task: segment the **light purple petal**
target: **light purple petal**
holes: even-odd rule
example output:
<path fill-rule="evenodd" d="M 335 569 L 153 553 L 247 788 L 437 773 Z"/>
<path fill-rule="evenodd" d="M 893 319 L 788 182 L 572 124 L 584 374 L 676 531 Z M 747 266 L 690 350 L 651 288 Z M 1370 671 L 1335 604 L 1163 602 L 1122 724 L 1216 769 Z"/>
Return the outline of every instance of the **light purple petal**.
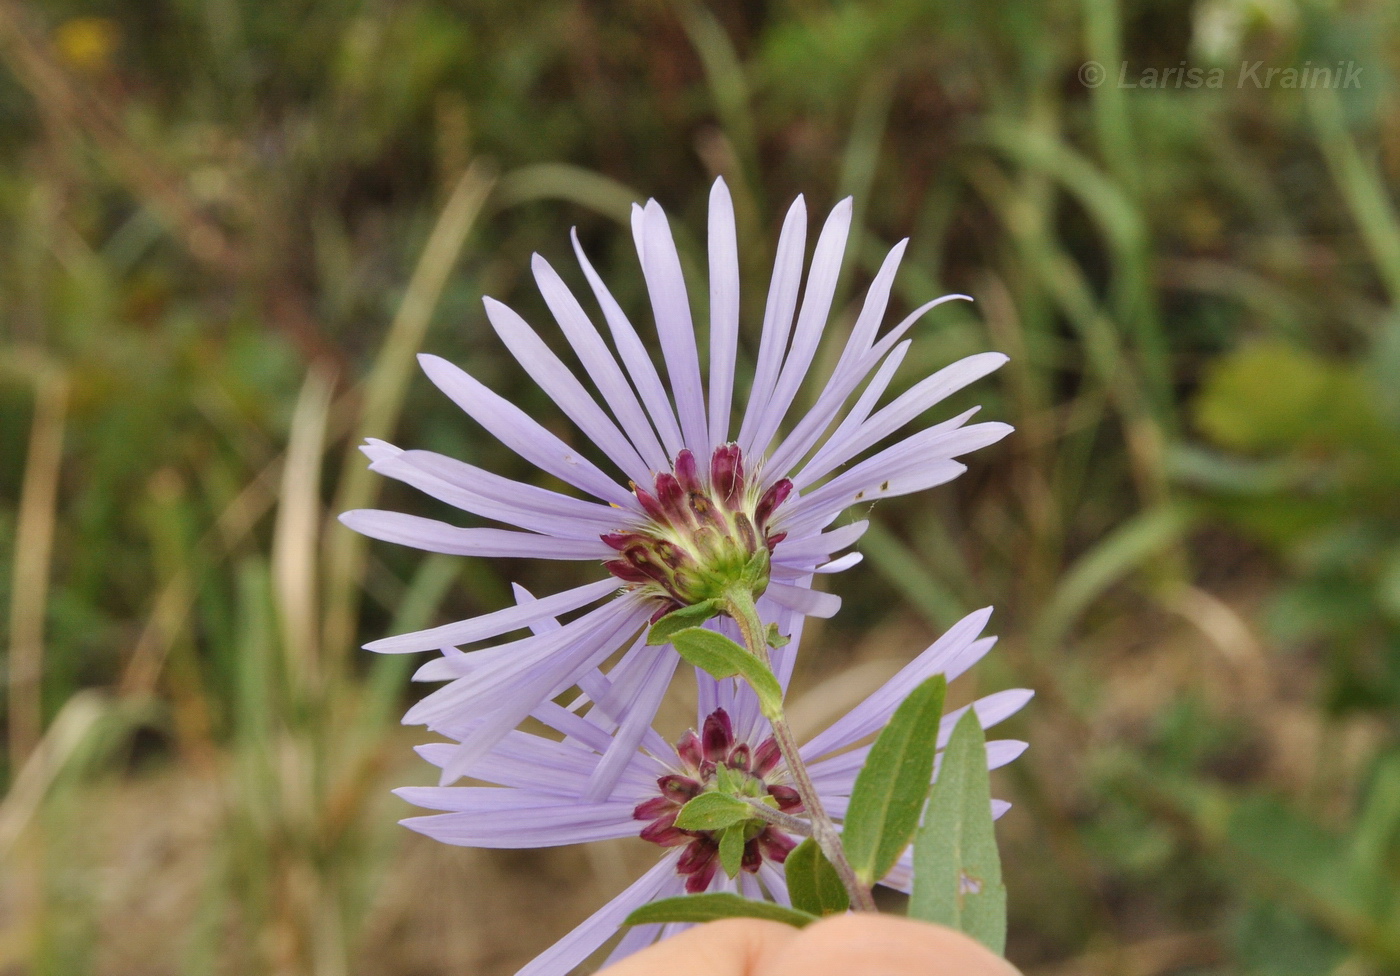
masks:
<path fill-rule="evenodd" d="M 979 699 L 971 706 L 965 706 L 944 716 L 941 722 L 938 744 L 940 749 L 945 747 L 958 720 L 965 714 L 969 707 L 975 708 L 979 721 L 984 729 L 991 728 L 1018 712 L 1034 697 L 1034 691 L 1027 689 L 1009 689 Z"/>
<path fill-rule="evenodd" d="M 386 441 L 372 437 L 366 439 L 359 449 L 372 463 L 385 458 L 396 456 L 404 452 L 401 449 Z"/>
<path fill-rule="evenodd" d="M 577 234 L 573 232 L 572 239 L 575 253 L 607 321 L 620 357 L 652 420 L 669 456 L 674 457 L 683 446 L 680 430 L 668 396 L 652 361 L 631 323 L 587 258 L 578 241 Z"/>
<path fill-rule="evenodd" d="M 444 769 L 440 785 L 446 785 L 467 774 L 475 763 L 536 708 L 543 701 L 563 692 L 610 655 L 626 634 L 634 631 L 649 616 L 647 607 L 638 607 L 612 628 L 600 628 L 586 639 L 556 652 L 548 660 L 516 672 L 511 683 L 499 687 L 491 702 L 493 709 L 483 717 L 481 726 L 462 741 L 451 763 Z M 483 706 L 484 689 L 478 688 L 475 705 Z M 466 680 L 476 683 L 478 675 L 474 675 Z"/>
<path fill-rule="evenodd" d="M 548 808 L 552 809 L 573 804 L 574 800 L 566 795 L 536 793 L 526 789 L 489 787 L 405 787 L 394 790 L 394 794 L 413 805 L 436 811 L 475 814 L 490 814 L 523 809 Z"/>
<path fill-rule="evenodd" d="M 659 924 L 628 927 L 623 937 L 605 961 L 604 966 L 610 966 L 644 948 L 653 944 L 663 937 L 663 926 Z M 667 882 L 661 885 L 649 900 L 658 900 L 684 894 L 685 879 L 676 873 Z"/>
<path fill-rule="evenodd" d="M 650 469 L 631 443 L 592 398 L 574 375 L 518 314 L 502 303 L 488 297 L 483 299 L 488 318 L 502 341 L 525 370 L 587 437 L 596 445 L 634 482 L 645 484 L 650 475 Z"/>
<path fill-rule="evenodd" d="M 818 238 L 801 307 L 796 323 L 791 349 L 785 361 L 771 397 L 763 407 L 752 445 L 755 454 L 765 453 L 793 401 L 814 357 L 827 322 L 839 276 L 852 216 L 852 199 L 848 197 L 838 203 L 829 216 Z"/>
<path fill-rule="evenodd" d="M 859 316 L 852 329 L 851 344 L 843 352 L 842 361 L 848 362 L 860 358 L 873 347 L 878 330 L 887 310 L 893 283 L 909 242 L 908 237 L 899 241 L 889 250 L 869 288 Z"/>
<path fill-rule="evenodd" d="M 780 606 L 796 611 L 805 615 L 826 618 L 833 616 L 840 609 L 841 599 L 835 595 L 771 580 L 764 594 Z"/>
<path fill-rule="evenodd" d="M 618 485 L 593 464 L 531 418 L 522 410 L 486 387 L 460 368 L 439 357 L 420 354 L 419 361 L 428 377 L 465 412 L 505 445 L 537 467 L 580 489 L 626 509 L 638 509 L 636 497 Z"/>
<path fill-rule="evenodd" d="M 842 798 L 838 808 L 844 813 L 845 798 L 849 797 L 857 776 L 871 749 L 870 744 L 810 765 L 809 772 L 822 797 Z M 1028 744 L 1018 740 L 991 740 L 986 743 L 988 770 L 995 770 L 1012 762 L 1024 752 Z M 935 777 L 942 760 L 943 753 L 939 752 L 935 759 Z"/>
<path fill-rule="evenodd" d="M 782 530 L 794 534 L 803 533 L 827 526 L 839 515 L 854 504 L 866 503 L 888 496 L 913 493 L 950 482 L 967 470 L 966 465 L 955 461 L 936 458 L 923 464 L 915 473 L 915 477 L 884 478 L 878 487 L 859 488 L 853 495 L 850 491 L 834 492 L 814 503 L 804 506 L 800 511 L 794 510 L 789 518 L 782 521 Z"/>
<path fill-rule="evenodd" d="M 511 502 L 531 512 L 561 516 L 592 526 L 600 533 L 631 525 L 644 524 L 646 516 L 642 512 L 575 497 L 508 478 L 444 455 L 429 451 L 411 450 L 398 453 L 400 458 L 431 475 L 498 502 Z"/>
<path fill-rule="evenodd" d="M 504 485 L 473 476 L 487 472 L 431 452 L 413 451 L 382 458 L 371 464 L 371 470 L 414 487 L 439 500 L 476 515 L 558 538 L 587 539 L 617 530 L 633 523 L 636 517 L 632 512 L 586 502 L 501 478 Z M 588 507 L 583 511 L 571 510 L 568 501 Z"/>
<path fill-rule="evenodd" d="M 439 521 L 397 512 L 374 510 L 354 510 L 341 514 L 340 521 L 350 528 L 372 538 L 448 555 L 571 560 L 606 560 L 613 552 L 598 539 L 566 539 L 518 531 L 492 528 L 463 528 Z"/>
<path fill-rule="evenodd" d="M 552 847 L 638 835 L 641 825 L 631 817 L 635 805 L 623 802 L 587 803 L 565 798 L 543 798 L 538 806 L 431 815 L 402 819 L 401 824 L 444 843 L 460 846 L 507 849 Z"/>
<path fill-rule="evenodd" d="M 791 899 L 786 886 L 784 873 L 765 858 L 759 869 L 758 876 L 763 883 L 768 895 L 769 899 L 787 907 L 791 907 Z"/>
<path fill-rule="evenodd" d="M 985 423 L 959 427 L 971 412 L 912 435 L 858 464 L 820 487 L 784 505 L 774 518 L 774 526 L 781 531 L 804 532 L 826 525 L 840 512 L 849 506 L 920 491 L 945 483 L 961 473 L 963 466 L 949 459 L 984 447 L 1005 437 L 1013 428 L 1001 423 Z"/>
<path fill-rule="evenodd" d="M 899 429 L 948 396 L 997 369 L 1008 360 L 1001 353 L 984 353 L 965 358 L 937 372 L 921 381 L 867 421 L 847 430 L 845 422 L 802 471 L 801 482 L 808 484 Z"/>
<path fill-rule="evenodd" d="M 849 432 L 858 428 L 873 410 L 887 389 L 912 344 L 912 340 L 905 340 L 896 346 L 880 365 L 875 374 L 827 441 L 803 466 L 803 472 L 812 469 L 812 465 L 823 457 L 831 441 L 845 438 Z M 817 479 L 810 477 L 800 487 Z"/>
<path fill-rule="evenodd" d="M 871 349 L 869 355 L 872 360 L 878 360 L 925 314 L 935 308 L 952 301 L 973 301 L 969 296 L 960 294 L 949 294 L 927 302 L 917 308 L 912 312 L 893 329 L 879 340 Z"/>
<path fill-rule="evenodd" d="M 776 615 L 780 633 L 790 636 L 790 643 L 780 648 L 773 649 L 771 653 L 772 669 L 781 686 L 786 690 L 790 682 L 805 622 L 805 616 L 791 611 L 777 610 Z M 809 581 L 803 581 L 805 585 L 811 585 Z"/>
<path fill-rule="evenodd" d="M 697 687 L 697 710 L 702 719 L 719 707 L 718 700 L 718 689 L 716 679 L 714 679 L 701 669 L 695 668 Z"/>
<path fill-rule="evenodd" d="M 895 708 L 923 681 L 939 673 L 946 673 L 946 667 L 962 650 L 975 642 L 990 618 L 993 609 L 989 607 L 974 612 L 963 618 L 870 696 L 804 745 L 800 754 L 809 762 L 845 748 L 876 732 L 887 723 Z M 947 674 L 949 682 L 958 674 Z M 983 653 L 992 646 L 988 643 Z"/>
<path fill-rule="evenodd" d="M 663 353 L 675 398 L 676 407 L 686 446 L 700 459 L 707 458 L 710 452 L 707 418 L 690 307 L 680 261 L 665 214 L 656 200 L 649 200 L 643 213 L 645 233 L 640 254 Z"/>
<path fill-rule="evenodd" d="M 472 768 L 472 778 L 516 790 L 579 798 L 600 758 L 596 749 L 582 745 L 578 740 L 554 741 L 516 729 L 511 731 Z M 655 761 L 639 753 L 633 753 L 634 762 L 626 767 L 619 779 L 626 787 L 607 799 L 635 801 L 655 791 L 655 778 L 665 772 Z M 452 761 L 456 747 L 449 741 L 418 746 L 419 756 L 443 769 Z M 475 720 L 442 732 L 460 740 L 479 728 L 480 722 Z M 447 796 L 463 786 L 415 788 L 419 797 Z M 432 805 L 404 794 L 405 798 L 428 806 Z"/>
<path fill-rule="evenodd" d="M 806 238 L 806 212 L 804 199 L 800 194 L 788 210 L 780 236 L 766 305 L 757 367 L 741 426 L 738 442 L 745 454 L 753 454 L 752 445 L 762 413 L 772 395 L 787 346 L 801 280 Z"/>
<path fill-rule="evenodd" d="M 853 552 L 817 567 L 814 572 L 820 574 L 833 574 L 843 572 L 863 561 L 863 553 Z"/>
<path fill-rule="evenodd" d="M 644 631 L 628 651 L 606 674 L 596 671 L 580 679 L 579 684 L 589 699 L 595 703 L 587 718 L 610 733 L 632 713 L 639 695 L 643 694 L 653 663 L 659 658 L 676 658 L 674 651 L 669 645 L 651 646 L 646 644 L 646 635 Z M 642 745 L 657 755 L 670 756 L 674 754 L 673 748 L 647 723 L 643 730 Z M 649 723 L 655 712 L 654 704 L 646 718 Z"/>
<path fill-rule="evenodd" d="M 859 520 L 829 531 L 796 539 L 790 538 L 778 544 L 773 553 L 772 562 L 797 567 L 810 565 L 826 559 L 833 553 L 852 545 L 861 538 L 869 526 L 869 520 Z"/>
<path fill-rule="evenodd" d="M 985 445 L 984 438 L 1003 438 L 1010 430 L 1008 426 L 965 425 L 981 408 L 973 407 L 963 413 L 917 432 L 891 445 L 851 467 L 816 489 L 809 491 L 784 505 L 777 514 L 776 523 L 786 514 L 796 514 L 805 505 L 818 504 L 826 498 L 822 493 L 831 494 L 856 491 L 867 485 L 878 484 L 880 479 L 939 460 L 953 458 Z M 805 469 L 793 479 L 796 488 L 806 489 Z"/>
<path fill-rule="evenodd" d="M 676 874 L 674 865 L 680 854 L 678 850 L 664 856 L 660 862 L 610 902 L 518 972 L 516 976 L 566 976 L 612 936 L 631 912 L 656 898 Z"/>
<path fill-rule="evenodd" d="M 634 596 L 626 595 L 591 611 L 552 632 L 461 655 L 460 668 L 463 676 L 428 696 L 411 708 L 404 718 L 404 724 L 445 724 L 453 720 L 453 715 L 492 703 L 494 699 L 532 667 L 582 645 L 591 646 L 608 640 L 625 625 L 638 625 L 648 611 Z"/>
<path fill-rule="evenodd" d="M 667 456 L 631 386 L 608 347 L 569 288 L 543 257 L 535 254 L 532 263 L 535 278 L 542 295 L 580 361 L 645 462 L 657 471 L 669 467 Z"/>
<path fill-rule="evenodd" d="M 898 243 L 888 254 L 869 289 L 860 314 L 838 362 L 817 401 L 773 454 L 766 467 L 767 476 L 774 480 L 786 476 L 791 469 L 817 442 L 839 412 L 841 406 L 880 359 L 869 357 L 869 349 L 885 312 L 896 272 L 908 241 Z"/>
<path fill-rule="evenodd" d="M 466 644 L 499 636 L 532 624 L 537 621 L 573 611 L 617 592 L 617 580 L 610 578 L 577 587 L 525 604 L 505 608 L 475 617 L 429 629 L 385 638 L 365 645 L 367 649 L 382 653 L 406 653 Z"/>
<path fill-rule="evenodd" d="M 584 801 L 597 802 L 612 796 L 623 774 L 633 759 L 646 732 L 651 731 L 651 725 L 679 661 L 677 654 L 657 648 L 642 684 L 608 749 L 594 770 L 583 795 Z"/>
<path fill-rule="evenodd" d="M 580 742 L 599 752 L 604 751 L 613 740 L 609 733 L 590 720 L 553 702 L 545 701 L 531 714 L 544 724 L 564 734 L 568 739 Z"/>
<path fill-rule="evenodd" d="M 740 313 L 740 273 L 733 203 L 723 178 L 717 178 L 711 189 L 709 212 L 710 342 L 709 430 L 711 444 L 717 447 L 728 442 Z"/>

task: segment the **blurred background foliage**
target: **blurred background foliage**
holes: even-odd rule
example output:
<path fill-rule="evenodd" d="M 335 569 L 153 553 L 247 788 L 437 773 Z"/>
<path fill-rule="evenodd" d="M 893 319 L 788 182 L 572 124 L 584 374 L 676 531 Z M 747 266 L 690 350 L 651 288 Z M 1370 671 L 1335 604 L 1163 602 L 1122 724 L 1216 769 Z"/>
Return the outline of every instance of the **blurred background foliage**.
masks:
<path fill-rule="evenodd" d="M 573 225 L 628 308 L 645 300 L 624 222 L 632 199 L 661 199 L 698 275 L 708 183 L 722 173 L 736 193 L 747 278 L 748 350 L 781 212 L 798 191 L 818 210 L 855 193 L 855 232 L 838 317 L 845 324 L 886 248 L 912 237 L 895 300 L 904 309 L 948 289 L 972 293 L 976 305 L 941 309 L 921 327 L 901 383 L 973 351 L 996 347 L 1013 362 L 964 400 L 1019 428 L 949 489 L 876 509 L 864 567 L 834 580 L 847 608 L 808 642 L 794 708 L 811 725 L 856 699 L 965 611 L 993 602 L 1002 645 L 971 683 L 1039 690 L 1016 731 L 1034 747 L 998 779 L 1016 809 L 1000 825 L 1012 898 L 1011 958 L 1030 974 L 1400 974 L 1400 222 L 1392 192 L 1400 177 L 1400 6 L 1381 0 L 1048 0 L 1042 3 L 588 0 L 0 0 L 0 563 L 7 745 L 0 764 L 0 974 L 508 974 L 588 913 L 646 857 L 622 843 L 566 852 L 470 852 L 420 843 L 392 822 L 409 811 L 387 789 L 426 777 L 397 721 L 412 663 L 358 653 L 362 640 L 503 604 L 511 580 L 546 589 L 569 579 L 558 566 L 480 564 L 361 544 L 329 516 L 379 500 L 433 515 L 431 504 L 368 478 L 353 444 L 368 434 L 446 452 L 521 477 L 529 473 L 414 375 L 419 347 L 445 355 L 566 430 L 485 327 L 478 299 L 488 292 L 545 322 L 525 269 L 537 248 L 577 283 L 566 239 Z M 1256 86 L 1241 68 L 1359 65 L 1358 87 Z M 1220 88 L 1143 84 L 1144 72 L 1187 65 L 1223 71 Z"/>

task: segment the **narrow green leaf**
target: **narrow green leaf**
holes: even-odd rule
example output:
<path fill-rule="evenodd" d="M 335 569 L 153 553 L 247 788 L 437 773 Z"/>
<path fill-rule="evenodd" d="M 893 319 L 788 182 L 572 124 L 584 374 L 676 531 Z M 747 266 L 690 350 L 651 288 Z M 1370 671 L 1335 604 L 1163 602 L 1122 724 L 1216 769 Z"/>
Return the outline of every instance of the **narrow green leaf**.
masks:
<path fill-rule="evenodd" d="M 676 632 L 687 628 L 698 627 L 714 617 L 720 612 L 720 600 L 707 600 L 669 613 L 653 624 L 648 632 L 647 641 L 648 645 L 660 645 L 668 643 Z"/>
<path fill-rule="evenodd" d="M 770 902 L 749 900 L 732 893 L 706 893 L 662 899 L 645 905 L 633 911 L 622 924 L 633 925 L 678 922 L 701 923 L 727 918 L 744 917 L 772 920 L 801 928 L 817 920 L 817 916 Z"/>
<path fill-rule="evenodd" d="M 760 660 L 738 644 L 717 632 L 697 627 L 678 630 L 671 637 L 671 643 L 685 660 L 719 679 L 740 675 L 755 689 L 765 715 L 776 715 L 782 704 L 782 689 L 771 670 Z"/>
<path fill-rule="evenodd" d="M 704 831 L 720 830 L 750 818 L 752 814 L 751 806 L 739 798 L 719 792 L 707 792 L 694 797 L 683 806 L 675 821 L 677 827 L 683 830 Z"/>
<path fill-rule="evenodd" d="M 984 734 L 973 709 L 969 709 L 954 729 L 930 797 L 928 813 L 916 839 L 914 853 L 914 885 L 909 907 L 909 917 L 942 924 L 961 930 L 1000 955 L 1004 949 L 1006 926 L 1006 900 L 992 818 Z"/>
<path fill-rule="evenodd" d="M 820 916 L 843 913 L 849 908 L 849 896 L 836 871 L 814 840 L 808 837 L 790 853 L 785 863 L 786 882 L 794 908 Z"/>
<path fill-rule="evenodd" d="M 721 835 L 719 850 L 721 866 L 728 877 L 733 878 L 737 876 L 741 869 L 745 844 L 744 829 L 743 825 L 737 824 L 725 829 Z"/>
<path fill-rule="evenodd" d="M 937 675 L 923 682 L 901 703 L 871 749 L 854 785 L 842 836 L 847 855 L 859 879 L 870 885 L 884 878 L 913 837 L 929 791 L 946 688 L 945 676 Z"/>

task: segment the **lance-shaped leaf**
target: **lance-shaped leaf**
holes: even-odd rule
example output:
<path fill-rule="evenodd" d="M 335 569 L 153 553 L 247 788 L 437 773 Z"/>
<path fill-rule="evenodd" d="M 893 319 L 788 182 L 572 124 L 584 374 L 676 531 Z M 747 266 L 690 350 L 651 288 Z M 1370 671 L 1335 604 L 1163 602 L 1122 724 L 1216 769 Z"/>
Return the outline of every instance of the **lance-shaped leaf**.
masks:
<path fill-rule="evenodd" d="M 818 916 L 770 902 L 749 900 L 732 893 L 703 893 L 657 900 L 634 910 L 624 921 L 624 925 L 635 925 L 678 922 L 685 923 L 701 923 L 728 918 L 745 917 L 771 920 L 801 928 L 818 920 Z"/>
<path fill-rule="evenodd" d="M 720 792 L 705 792 L 688 801 L 678 813 L 675 824 L 681 830 L 702 831 L 720 830 L 749 819 L 753 813 L 752 806 L 737 797 Z"/>
<path fill-rule="evenodd" d="M 914 835 L 929 792 L 947 681 L 943 675 L 935 675 L 918 686 L 900 705 L 872 747 L 854 785 L 841 838 L 849 860 L 858 877 L 869 886 L 885 877 Z"/>
<path fill-rule="evenodd" d="M 687 628 L 698 627 L 717 615 L 720 610 L 720 601 L 712 599 L 678 609 L 664 616 L 650 627 L 646 640 L 649 645 L 659 645 L 667 643 L 676 632 Z"/>
<path fill-rule="evenodd" d="M 814 840 L 808 837 L 790 852 L 785 863 L 786 884 L 794 908 L 820 916 L 843 913 L 849 908 L 849 895 L 835 869 Z"/>
<path fill-rule="evenodd" d="M 1000 955 L 1004 949 L 1006 926 L 1006 896 L 994 831 L 984 734 L 974 710 L 970 709 L 957 724 L 947 745 L 937 779 L 931 792 L 928 811 L 914 845 L 914 885 L 909 907 L 909 917 L 942 924 L 963 931 Z"/>
<path fill-rule="evenodd" d="M 721 865 L 727 876 L 731 878 L 737 877 L 741 869 L 745 845 L 745 827 L 739 823 L 723 829 L 719 846 L 719 854 Z"/>
<path fill-rule="evenodd" d="M 741 676 L 752 686 L 758 697 L 765 716 L 772 717 L 780 712 L 782 704 L 782 689 L 772 671 L 754 655 L 730 639 L 716 632 L 702 628 L 690 627 L 671 634 L 671 643 L 684 659 L 718 679 Z"/>

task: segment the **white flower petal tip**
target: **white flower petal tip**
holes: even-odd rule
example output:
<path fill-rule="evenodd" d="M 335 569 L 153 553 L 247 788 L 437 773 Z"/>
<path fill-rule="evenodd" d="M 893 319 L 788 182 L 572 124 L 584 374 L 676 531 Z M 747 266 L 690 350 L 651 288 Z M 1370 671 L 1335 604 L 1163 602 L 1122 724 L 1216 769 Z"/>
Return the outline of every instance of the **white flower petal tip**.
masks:
<path fill-rule="evenodd" d="M 853 552 L 817 567 L 814 572 L 821 574 L 833 574 L 841 572 L 853 567 L 863 561 L 864 555 L 859 552 Z"/>
<path fill-rule="evenodd" d="M 807 616 L 826 618 L 833 616 L 839 609 L 842 601 L 837 595 L 772 581 L 764 594 L 779 605 Z"/>
<path fill-rule="evenodd" d="M 403 453 L 401 449 L 385 441 L 374 438 L 367 438 L 365 442 L 358 448 L 372 463 L 393 457 Z"/>

